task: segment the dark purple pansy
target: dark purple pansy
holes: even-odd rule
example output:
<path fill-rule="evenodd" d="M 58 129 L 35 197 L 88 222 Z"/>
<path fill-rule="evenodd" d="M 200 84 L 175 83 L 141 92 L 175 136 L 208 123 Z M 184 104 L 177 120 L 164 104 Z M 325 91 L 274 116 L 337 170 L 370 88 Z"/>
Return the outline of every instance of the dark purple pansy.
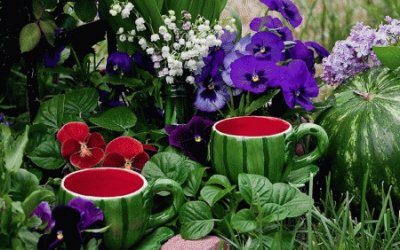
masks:
<path fill-rule="evenodd" d="M 297 104 L 301 105 L 306 111 L 310 111 L 314 108 L 313 104 L 309 98 L 318 97 L 319 90 L 317 82 L 311 73 L 307 70 L 307 66 L 303 61 L 299 60 L 294 60 L 287 65 L 282 67 L 279 81 L 286 104 L 292 109 Z"/>
<path fill-rule="evenodd" d="M 145 54 L 140 52 L 136 52 L 133 56 L 135 62 L 138 67 L 145 70 L 149 72 L 153 75 L 156 75 L 156 70 L 155 72 L 154 64 L 149 56 L 145 55 Z"/>
<path fill-rule="evenodd" d="M 260 0 L 261 2 L 265 4 L 272 10 L 274 10 L 280 12 L 283 17 L 295 28 L 299 26 L 301 24 L 302 20 L 299 10 L 295 4 L 290 0 Z"/>
<path fill-rule="evenodd" d="M 117 90 L 113 90 L 112 92 L 109 92 L 101 90 L 99 92 L 99 100 L 103 108 L 114 107 L 124 106 L 125 105 L 124 102 L 120 100 L 120 98 L 121 92 Z"/>
<path fill-rule="evenodd" d="M 322 46 L 316 42 L 312 41 L 308 41 L 304 43 L 308 48 L 313 50 L 318 56 L 321 59 L 329 56 L 330 53 Z"/>
<path fill-rule="evenodd" d="M 55 224 L 55 222 L 52 217 L 52 214 L 51 209 L 48 203 L 43 201 L 39 203 L 39 204 L 33 211 L 31 215 L 32 216 L 36 216 L 41 219 L 42 223 L 42 224 L 46 224 L 46 226 L 44 230 L 46 231 L 53 228 Z"/>
<path fill-rule="evenodd" d="M 315 68 L 314 64 L 315 64 L 314 54 L 313 50 L 309 49 L 305 44 L 298 40 L 296 40 L 294 46 L 288 49 L 288 53 L 290 58 L 296 60 L 296 59 L 301 60 L 305 62 L 309 71 L 313 74 L 315 73 Z"/>
<path fill-rule="evenodd" d="M 253 53 L 257 58 L 269 61 L 276 62 L 281 61 L 284 57 L 283 51 L 285 47 L 284 43 L 280 37 L 272 32 L 265 31 L 263 32 L 259 32 L 254 35 L 251 40 L 251 44 L 247 45 L 246 50 Z"/>
<path fill-rule="evenodd" d="M 72 207 L 80 212 L 80 218 L 81 218 L 78 226 L 81 230 L 89 228 L 92 225 L 97 222 L 102 221 L 104 220 L 103 212 L 98 208 L 96 206 L 92 201 L 78 197 L 73 199 L 68 203 L 68 206 Z"/>
<path fill-rule="evenodd" d="M 284 26 L 280 19 L 269 16 L 264 16 L 266 17 L 261 17 L 255 18 L 251 21 L 250 26 L 251 29 L 256 32 L 261 31 L 262 31 L 264 27 L 266 30 L 271 31 L 276 33 L 280 36 L 283 41 L 291 41 L 293 40 L 293 36 L 292 32 L 288 27 Z"/>
<path fill-rule="evenodd" d="M 197 109 L 201 111 L 208 112 L 214 112 L 219 110 L 223 108 L 228 100 L 230 99 L 230 96 L 226 89 L 221 82 L 204 82 L 199 84 L 196 93 L 196 98 L 194 104 Z"/>
<path fill-rule="evenodd" d="M 221 81 L 221 73 L 223 69 L 224 65 L 223 64 L 225 56 L 225 53 L 223 49 L 214 47 L 216 48 L 210 48 L 210 52 L 207 57 L 203 58 L 203 61 L 205 65 L 202 69 L 202 70 L 200 74 L 196 76 L 196 82 L 207 82 L 211 80 L 216 81 Z"/>
<path fill-rule="evenodd" d="M 126 53 L 122 52 L 115 52 L 111 54 L 110 54 L 107 60 L 107 64 L 106 69 L 107 73 L 112 75 L 119 74 L 128 74 L 131 72 L 132 64 L 132 60 L 130 56 Z"/>
<path fill-rule="evenodd" d="M 274 63 L 262 60 L 258 60 L 255 56 L 243 56 L 232 63 L 231 68 L 231 78 L 235 87 L 254 93 L 261 93 L 265 92 L 268 87 L 270 81 L 276 71 L 277 67 Z"/>
<path fill-rule="evenodd" d="M 59 62 L 60 61 L 62 52 L 65 48 L 65 46 L 60 46 L 53 48 L 53 47 L 46 50 L 44 54 L 43 61 L 44 66 L 48 68 L 54 68 Z"/>
<path fill-rule="evenodd" d="M 206 163 L 207 159 L 208 143 L 210 139 L 211 129 L 214 123 L 214 122 L 206 118 L 198 116 L 194 116 L 189 122 L 188 124 L 175 126 L 166 126 L 166 130 L 169 136 L 169 144 L 183 151 L 184 154 L 192 159 L 201 163 Z"/>

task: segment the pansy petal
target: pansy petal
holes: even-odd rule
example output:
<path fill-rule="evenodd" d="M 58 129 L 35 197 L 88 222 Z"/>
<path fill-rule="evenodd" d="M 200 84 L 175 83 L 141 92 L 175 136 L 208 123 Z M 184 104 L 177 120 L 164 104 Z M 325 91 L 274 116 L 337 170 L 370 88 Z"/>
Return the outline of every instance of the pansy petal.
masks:
<path fill-rule="evenodd" d="M 68 206 L 69 206 L 79 211 L 81 219 L 78 225 L 79 229 L 83 230 L 88 228 L 95 223 L 104 220 L 104 216 L 102 210 L 96 207 L 96 206 L 92 201 L 79 197 L 78 197 L 69 201 Z"/>
<path fill-rule="evenodd" d="M 311 100 L 310 100 L 304 96 L 300 95 L 299 98 L 298 96 L 296 102 L 302 106 L 306 111 L 310 111 L 314 109 L 314 106 Z"/>
<path fill-rule="evenodd" d="M 277 2 L 281 1 L 280 2 L 279 7 L 279 11 L 286 20 L 295 28 L 299 26 L 302 22 L 303 19 L 301 15 L 300 14 L 298 7 L 290 0 L 274 0 Z"/>
<path fill-rule="evenodd" d="M 91 152 L 91 156 L 81 156 L 80 152 L 77 152 L 72 155 L 71 154 L 70 160 L 71 164 L 77 168 L 82 169 L 90 168 L 94 167 L 100 163 L 104 158 L 105 154 L 102 148 L 94 148 L 90 149 Z"/>
<path fill-rule="evenodd" d="M 125 163 L 125 158 L 118 153 L 110 153 L 108 154 L 107 154 L 104 161 L 102 165 L 106 167 L 124 167 Z"/>
<path fill-rule="evenodd" d="M 103 137 L 100 133 L 96 132 L 91 134 L 90 134 L 88 142 L 87 141 L 87 145 L 89 148 L 93 148 L 95 147 L 104 149 L 105 147 L 105 141 Z"/>
<path fill-rule="evenodd" d="M 61 150 L 61 154 L 65 159 L 69 159 L 70 156 L 75 153 L 80 151 L 81 146 L 78 141 L 77 141 L 73 139 L 70 139 L 62 143 Z"/>
<path fill-rule="evenodd" d="M 145 152 L 142 153 L 136 156 L 133 162 L 133 165 L 135 168 L 142 169 L 146 163 L 150 158 L 148 154 Z"/>
<path fill-rule="evenodd" d="M 183 149 L 183 145 L 185 141 L 190 140 L 192 140 L 194 136 L 192 131 L 190 127 L 186 125 L 182 125 L 180 126 L 176 126 L 174 130 L 169 133 L 169 144 L 178 148 Z"/>
<path fill-rule="evenodd" d="M 143 147 L 141 143 L 137 140 L 131 137 L 125 136 L 120 136 L 107 144 L 105 151 L 107 155 L 111 153 L 117 153 L 127 159 L 131 159 L 143 152 Z"/>
<path fill-rule="evenodd" d="M 271 10 L 278 10 L 279 6 L 279 3 L 282 1 L 280 0 L 261 0 L 259 1 L 263 3 Z"/>
<path fill-rule="evenodd" d="M 86 123 L 80 122 L 70 122 L 66 124 L 58 131 L 57 135 L 57 139 L 62 143 L 70 139 L 73 139 L 79 142 L 85 142 L 89 134 L 89 128 Z"/>
<path fill-rule="evenodd" d="M 322 46 L 316 42 L 312 41 L 308 41 L 304 43 L 307 47 L 311 48 L 316 52 L 318 56 L 324 58 L 324 57 L 328 57 L 330 53 L 329 52 L 329 51 Z"/>
<path fill-rule="evenodd" d="M 143 144 L 144 151 L 150 155 L 153 155 L 157 153 L 158 151 L 158 147 L 153 145 L 147 144 Z"/>
<path fill-rule="evenodd" d="M 294 108 L 294 107 L 296 103 L 296 97 L 294 92 L 289 89 L 282 89 L 282 93 L 284 97 L 286 103 L 288 107 L 293 108 Z"/>

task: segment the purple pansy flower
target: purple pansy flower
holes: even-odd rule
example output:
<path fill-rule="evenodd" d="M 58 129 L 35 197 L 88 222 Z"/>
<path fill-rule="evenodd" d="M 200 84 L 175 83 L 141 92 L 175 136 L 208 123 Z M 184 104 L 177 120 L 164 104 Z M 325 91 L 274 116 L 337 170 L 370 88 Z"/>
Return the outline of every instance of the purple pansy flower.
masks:
<path fill-rule="evenodd" d="M 231 78 L 235 86 L 235 87 L 254 93 L 262 93 L 266 91 L 273 75 L 272 73 L 277 71 L 277 66 L 273 63 L 261 60 L 259 60 L 255 57 L 250 55 L 251 56 L 244 56 L 238 59 L 232 63 L 231 68 Z"/>
<path fill-rule="evenodd" d="M 283 51 L 285 47 L 284 43 L 279 36 L 271 32 L 266 31 L 264 32 L 259 32 L 254 35 L 251 39 L 251 44 L 247 45 L 246 50 L 253 53 L 257 58 L 262 59 L 269 61 L 276 62 L 281 61 L 284 57 Z"/>
<path fill-rule="evenodd" d="M 39 204 L 33 211 L 31 216 L 36 216 L 41 219 L 42 223 L 46 223 L 45 231 L 53 228 L 55 224 L 55 222 L 52 217 L 52 214 L 51 209 L 48 203 L 43 201 L 39 203 Z"/>
<path fill-rule="evenodd" d="M 110 54 L 107 60 L 107 64 L 106 69 L 107 73 L 112 75 L 119 74 L 128 74 L 131 72 L 132 64 L 132 60 L 130 56 L 126 53 L 122 52 L 113 52 L 115 53 Z"/>
<path fill-rule="evenodd" d="M 315 68 L 314 64 L 315 64 L 314 54 L 313 50 L 309 49 L 305 44 L 298 40 L 296 40 L 294 46 L 288 49 L 288 53 L 291 59 L 297 60 L 295 59 L 301 60 L 305 62 L 309 71 L 313 74 L 315 73 Z"/>
<path fill-rule="evenodd" d="M 304 43 L 308 48 L 313 50 L 318 56 L 321 59 L 329 56 L 330 53 L 322 46 L 316 42 L 312 41 L 308 41 Z"/>
<path fill-rule="evenodd" d="M 306 111 L 311 111 L 314 107 L 310 99 L 308 98 L 316 97 L 318 96 L 319 90 L 317 82 L 311 73 L 307 69 L 307 67 L 304 61 L 298 60 L 294 60 L 287 66 L 283 66 L 281 70 L 280 77 L 275 80 L 276 85 L 280 85 L 282 90 L 283 95 L 286 103 L 291 109 L 297 104 L 301 105 Z"/>
<path fill-rule="evenodd" d="M 86 229 L 88 228 L 95 223 L 104 219 L 103 212 L 98 208 L 96 206 L 92 201 L 78 197 L 73 199 L 68 203 L 68 206 L 72 207 L 80 212 L 80 221 L 79 225 L 78 225 L 80 229 Z"/>
<path fill-rule="evenodd" d="M 203 61 L 205 65 L 202 69 L 201 73 L 200 74 L 196 76 L 196 82 L 206 82 L 210 80 L 210 79 L 214 81 L 221 81 L 221 73 L 223 69 L 223 64 L 225 56 L 225 53 L 223 49 L 215 47 L 210 49 L 210 52 L 208 56 L 203 58 Z"/>
<path fill-rule="evenodd" d="M 271 31 L 275 32 L 279 35 L 280 35 L 283 41 L 291 41 L 293 40 L 293 36 L 292 32 L 288 27 L 284 26 L 280 19 L 269 16 L 264 16 L 266 17 L 262 17 L 254 18 L 250 24 L 250 27 L 252 30 L 257 32 L 262 30 L 264 26 L 268 31 Z"/>
<path fill-rule="evenodd" d="M 65 48 L 65 46 L 57 46 L 59 47 L 51 48 L 47 49 L 44 54 L 43 61 L 44 66 L 48 68 L 52 68 L 56 67 L 59 62 L 61 58 L 61 55 L 63 51 Z"/>
<path fill-rule="evenodd" d="M 203 82 L 198 86 L 196 94 L 196 98 L 194 104 L 197 109 L 201 111 L 208 112 L 214 112 L 219 110 L 223 108 L 230 97 L 222 83 L 223 82 Z"/>
<path fill-rule="evenodd" d="M 283 17 L 295 28 L 299 26 L 301 24 L 302 20 L 299 10 L 295 4 L 290 0 L 259 0 L 266 5 L 272 10 L 274 10 L 280 12 Z"/>
<path fill-rule="evenodd" d="M 220 36 L 220 38 L 222 42 L 221 47 L 224 51 L 226 53 L 230 53 L 228 52 L 232 51 L 235 46 L 235 41 L 237 36 L 237 32 L 230 32 L 224 29 L 224 33 Z"/>
<path fill-rule="evenodd" d="M 166 126 L 166 130 L 169 136 L 169 144 L 183 151 L 184 154 L 194 160 L 198 161 L 202 163 L 206 163 L 207 157 L 207 153 L 208 143 L 210 139 L 211 129 L 214 123 L 214 122 L 206 118 L 198 116 L 194 116 L 189 122 L 188 124 L 175 126 Z"/>

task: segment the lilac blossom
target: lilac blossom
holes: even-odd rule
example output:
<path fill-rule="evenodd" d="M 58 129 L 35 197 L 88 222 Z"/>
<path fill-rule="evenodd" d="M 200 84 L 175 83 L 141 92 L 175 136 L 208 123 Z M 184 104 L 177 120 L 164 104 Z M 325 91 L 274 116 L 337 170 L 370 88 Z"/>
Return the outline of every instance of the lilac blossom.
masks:
<path fill-rule="evenodd" d="M 269 61 L 276 62 L 283 60 L 284 56 L 283 51 L 285 47 L 284 43 L 280 37 L 272 32 L 265 31 L 263 32 L 259 32 L 254 35 L 251 39 L 251 43 L 247 45 L 246 50 L 253 53 L 257 58 Z"/>

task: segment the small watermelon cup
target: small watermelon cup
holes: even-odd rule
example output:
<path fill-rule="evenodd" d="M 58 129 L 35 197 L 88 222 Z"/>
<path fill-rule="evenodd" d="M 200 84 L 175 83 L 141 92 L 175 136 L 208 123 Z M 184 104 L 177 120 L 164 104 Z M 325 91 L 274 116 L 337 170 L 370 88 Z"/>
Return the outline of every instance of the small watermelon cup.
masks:
<path fill-rule="evenodd" d="M 237 183 L 238 175 L 242 173 L 256 174 L 265 176 L 273 182 L 283 181 L 291 170 L 303 167 L 311 164 L 322 156 L 327 149 L 328 145 L 328 137 L 323 128 L 317 125 L 309 123 L 302 124 L 294 129 L 289 122 L 278 118 L 261 116 L 241 116 L 222 120 L 214 124 L 209 145 L 211 163 L 217 173 L 227 176 L 232 181 Z M 299 157 L 295 155 L 295 151 L 297 143 L 300 139 L 307 135 L 314 136 L 317 140 L 316 148 L 308 154 Z"/>
<path fill-rule="evenodd" d="M 76 197 L 84 198 L 92 201 L 103 211 L 105 220 L 105 225 L 110 225 L 109 229 L 104 233 L 103 238 L 104 243 L 107 249 L 126 249 L 130 247 L 140 240 L 147 230 L 161 225 L 165 223 L 176 216 L 178 211 L 184 200 L 183 191 L 179 184 L 172 180 L 166 179 L 158 179 L 151 187 L 144 177 L 138 173 L 131 170 L 118 168 L 103 167 L 99 168 L 84 169 L 74 172 L 64 177 L 61 183 L 61 187 L 59 193 L 59 203 L 65 205 L 72 199 Z M 154 194 L 162 191 L 166 191 L 171 193 L 173 197 L 173 201 L 170 207 L 163 211 L 156 214 L 151 214 Z"/>

